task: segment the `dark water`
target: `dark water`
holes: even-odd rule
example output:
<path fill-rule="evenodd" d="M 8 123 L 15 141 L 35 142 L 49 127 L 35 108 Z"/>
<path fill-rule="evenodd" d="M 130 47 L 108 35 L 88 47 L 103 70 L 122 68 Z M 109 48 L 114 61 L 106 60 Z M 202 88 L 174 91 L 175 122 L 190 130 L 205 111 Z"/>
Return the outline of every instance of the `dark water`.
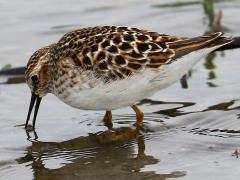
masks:
<path fill-rule="evenodd" d="M 145 112 L 144 131 L 137 134 L 132 128 L 136 118 L 130 107 L 113 111 L 115 132 L 109 132 L 102 122 L 103 112 L 80 111 L 65 105 L 52 95 L 48 95 L 43 101 L 38 117 L 36 134 L 32 133 L 27 134 L 22 125 L 25 121 L 30 96 L 30 92 L 25 84 L 0 85 L 0 179 L 98 179 L 147 179 L 151 180 L 176 179 L 215 179 L 230 180 L 239 178 L 239 159 L 232 155 L 236 148 L 240 147 L 240 69 L 239 62 L 240 50 L 223 51 L 212 54 L 197 64 L 187 76 L 187 80 L 183 80 L 147 99 L 140 102 L 140 108 Z M 206 33 L 218 27 L 212 21 L 212 13 L 218 14 L 222 9 L 221 28 L 227 35 L 240 36 L 240 23 L 239 25 L 240 5 L 239 1 L 216 2 L 212 8 L 206 8 L 206 0 L 204 5 L 197 3 L 172 7 L 172 1 L 141 0 L 135 1 L 126 0 L 116 4 L 114 0 L 96 1 L 73 0 L 67 1 L 60 0 L 42 1 L 0 1 L 0 26 L 1 30 L 0 39 L 0 68 L 9 63 L 16 67 L 25 65 L 32 52 L 37 48 L 56 41 L 67 31 L 80 27 L 99 25 L 127 25 L 179 36 L 194 36 Z M 120 134 L 124 134 L 128 137 L 117 141 Z M 7 77 L 0 77 L 0 81 L 5 81 Z"/>

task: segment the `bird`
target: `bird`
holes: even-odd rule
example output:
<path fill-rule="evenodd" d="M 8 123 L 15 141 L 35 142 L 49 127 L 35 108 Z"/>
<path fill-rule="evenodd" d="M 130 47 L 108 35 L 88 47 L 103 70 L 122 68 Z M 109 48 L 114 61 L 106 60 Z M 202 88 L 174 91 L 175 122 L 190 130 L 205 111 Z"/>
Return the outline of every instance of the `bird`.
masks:
<path fill-rule="evenodd" d="M 103 119 L 104 124 L 109 128 L 113 128 L 112 117 L 112 111 L 119 108 L 130 106 L 136 112 L 136 121 L 135 126 L 139 129 L 143 126 L 144 114 L 137 105 L 138 102 L 171 85 L 178 80 L 185 74 L 202 58 L 211 52 L 233 41 L 231 37 L 224 37 L 222 32 L 218 32 L 191 38 L 173 36 L 138 28 L 119 26 L 98 26 L 78 29 L 69 32 L 62 36 L 58 42 L 49 45 L 41 48 L 32 54 L 28 62 L 25 74 L 25 80 L 31 91 L 31 98 L 26 121 L 25 126 L 27 128 L 32 111 L 35 105 L 32 127 L 35 129 L 35 125 L 39 107 L 43 97 L 49 93 L 52 93 L 65 103 L 75 108 L 84 110 L 105 111 Z"/>

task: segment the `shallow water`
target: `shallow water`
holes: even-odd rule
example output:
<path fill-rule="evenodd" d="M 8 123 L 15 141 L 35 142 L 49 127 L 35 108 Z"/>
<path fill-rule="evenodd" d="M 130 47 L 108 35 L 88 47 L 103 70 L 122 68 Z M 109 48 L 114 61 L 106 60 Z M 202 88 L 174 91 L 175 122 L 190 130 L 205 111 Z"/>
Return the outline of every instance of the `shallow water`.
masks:
<path fill-rule="evenodd" d="M 238 179 L 240 174 L 239 167 L 239 159 L 232 155 L 236 148 L 240 146 L 240 73 L 239 58 L 240 53 L 239 49 L 223 52 L 218 52 L 199 62 L 188 75 L 187 83 L 177 83 L 147 99 L 140 102 L 140 108 L 145 112 L 144 131 L 139 134 L 130 129 L 136 120 L 133 112 L 129 107 L 113 111 L 114 127 L 121 133 L 127 133 L 129 138 L 122 141 L 115 141 L 116 134 L 108 131 L 101 121 L 104 112 L 81 111 L 65 105 L 52 95 L 48 95 L 43 100 L 38 117 L 36 132 L 27 134 L 21 125 L 24 124 L 30 98 L 30 92 L 26 84 L 0 85 L 0 179 L 105 179 L 190 179 L 216 179 L 223 180 Z M 128 25 L 179 36 L 192 36 L 199 35 L 211 30 L 208 17 L 200 4 L 177 7 L 156 7 L 152 5 L 169 3 L 175 1 L 166 1 L 142 0 L 134 1 L 126 0 L 116 3 L 112 0 L 96 1 L 91 4 L 85 0 L 73 0 L 67 1 L 51 0 L 35 1 L 27 0 L 23 1 L 0 1 L 0 26 L 1 30 L 0 39 L 0 68 L 9 63 L 16 67 L 25 65 L 32 52 L 42 46 L 56 41 L 67 31 L 80 27 L 99 25 Z M 215 14 L 221 9 L 223 13 L 222 25 L 227 35 L 240 36 L 240 23 L 239 25 L 240 5 L 239 1 L 229 1 L 214 4 Z M 4 81 L 8 77 L 0 77 L 0 81 Z"/>

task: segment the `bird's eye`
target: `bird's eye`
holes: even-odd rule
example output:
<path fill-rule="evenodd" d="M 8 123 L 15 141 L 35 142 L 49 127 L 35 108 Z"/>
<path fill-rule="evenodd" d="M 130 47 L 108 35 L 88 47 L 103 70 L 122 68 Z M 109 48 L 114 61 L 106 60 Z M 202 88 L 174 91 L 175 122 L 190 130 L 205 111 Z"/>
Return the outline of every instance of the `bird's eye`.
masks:
<path fill-rule="evenodd" d="M 38 80 L 38 76 L 36 75 L 35 75 L 31 76 L 32 83 L 33 82 L 37 82 Z"/>

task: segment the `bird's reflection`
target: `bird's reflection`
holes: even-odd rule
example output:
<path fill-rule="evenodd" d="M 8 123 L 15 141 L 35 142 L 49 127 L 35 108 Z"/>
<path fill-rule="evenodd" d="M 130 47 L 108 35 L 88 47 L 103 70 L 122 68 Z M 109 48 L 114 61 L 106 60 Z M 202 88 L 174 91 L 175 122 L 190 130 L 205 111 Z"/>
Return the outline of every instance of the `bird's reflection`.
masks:
<path fill-rule="evenodd" d="M 107 130 L 109 131 L 99 132 L 94 134 L 90 134 L 86 137 L 80 137 L 66 141 L 60 142 L 43 142 L 36 140 L 31 140 L 31 146 L 27 147 L 25 156 L 15 160 L 20 164 L 23 164 L 32 168 L 34 179 L 112 179 L 113 177 L 117 177 L 117 179 L 135 179 L 151 177 L 152 180 L 156 179 L 177 178 L 185 175 L 185 173 L 174 172 L 169 174 L 165 174 L 159 175 L 152 171 L 141 171 L 145 166 L 160 163 L 160 160 L 156 159 L 153 156 L 145 155 L 145 137 L 135 129 L 127 127 L 121 127 L 123 128 L 118 128 L 113 131 Z M 57 168 L 49 168 L 47 162 L 57 159 L 66 163 Z"/>
<path fill-rule="evenodd" d="M 151 177 L 151 179 L 160 179 L 175 178 L 185 176 L 186 172 L 174 172 L 167 174 L 158 174 L 153 171 L 143 171 L 145 166 L 161 163 L 161 160 L 155 158 L 155 157 L 145 154 L 145 149 L 150 148 L 145 145 L 145 140 L 149 140 L 149 133 L 138 131 L 134 128 L 128 127 L 122 127 L 90 134 L 85 137 L 81 137 L 61 142 L 42 142 L 37 140 L 37 133 L 32 132 L 27 134 L 27 136 L 32 145 L 25 149 L 25 156 L 17 159 L 16 161 L 20 164 L 31 167 L 34 178 L 39 179 L 111 179 L 114 177 L 118 177 L 118 179 L 142 179 Z M 173 107 L 165 110 L 161 110 L 151 114 L 164 114 L 169 117 L 173 117 L 191 113 L 195 113 L 219 110 L 224 111 L 235 110 L 239 110 L 240 106 L 235 106 L 237 100 L 216 104 L 208 107 L 200 111 L 185 112 L 180 109 L 195 105 L 195 103 L 189 102 L 173 102 L 155 101 L 150 99 L 146 99 L 140 102 L 141 105 L 146 104 L 156 105 L 157 104 L 173 104 Z M 49 164 L 54 164 L 56 159 L 61 164 L 56 167 L 49 167 Z M 200 127 L 189 131 L 190 132 L 202 131 Z M 215 130 L 207 129 L 208 135 L 212 134 L 208 132 L 217 131 Z M 236 133 L 230 130 L 228 131 L 232 133 Z M 175 104 L 179 104 L 178 108 Z"/>

